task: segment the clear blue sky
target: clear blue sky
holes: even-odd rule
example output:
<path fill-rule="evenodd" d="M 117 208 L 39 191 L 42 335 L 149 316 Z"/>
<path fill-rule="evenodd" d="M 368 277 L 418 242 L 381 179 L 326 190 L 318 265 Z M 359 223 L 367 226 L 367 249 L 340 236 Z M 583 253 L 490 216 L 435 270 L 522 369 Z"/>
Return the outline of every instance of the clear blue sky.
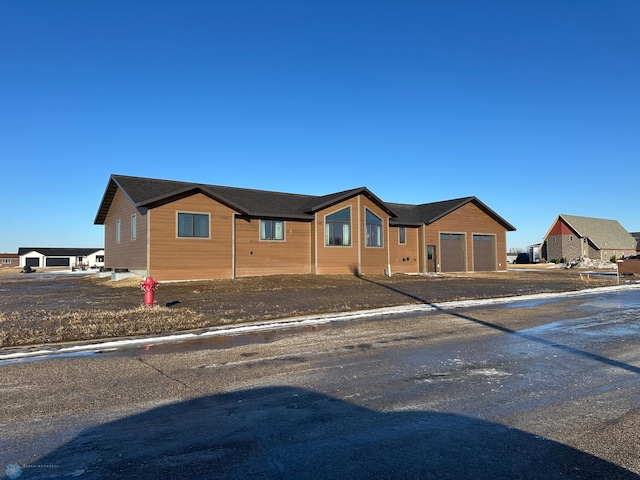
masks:
<path fill-rule="evenodd" d="M 0 252 L 15 252 L 20 246 L 103 246 L 103 228 L 92 224 L 111 173 L 318 195 L 364 186 L 387 202 L 422 203 L 475 195 L 518 229 L 507 236 L 509 249 L 539 242 L 559 213 L 617 219 L 629 231 L 640 231 L 638 208 L 638 172 L 640 160 L 640 2 L 572 0 L 500 1 L 307 0 L 145 1 L 3 0 L 0 4 Z"/>

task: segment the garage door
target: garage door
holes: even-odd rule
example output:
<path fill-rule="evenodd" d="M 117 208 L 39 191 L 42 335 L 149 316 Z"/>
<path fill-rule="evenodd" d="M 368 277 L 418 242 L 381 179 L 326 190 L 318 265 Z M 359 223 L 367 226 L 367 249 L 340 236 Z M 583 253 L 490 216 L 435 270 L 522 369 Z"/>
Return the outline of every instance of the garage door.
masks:
<path fill-rule="evenodd" d="M 473 235 L 473 257 L 474 271 L 496 271 L 495 246 L 495 236 L 491 235 Z"/>
<path fill-rule="evenodd" d="M 40 264 L 39 257 L 27 257 L 26 260 L 26 266 L 33 267 L 39 267 Z"/>
<path fill-rule="evenodd" d="M 57 258 L 53 257 L 55 258 L 46 258 L 46 266 L 49 267 L 69 267 L 70 265 L 70 260 L 67 256 L 67 258 Z"/>
<path fill-rule="evenodd" d="M 465 265 L 465 235 L 461 234 L 440 233 L 440 256 L 441 272 L 461 272 L 466 270 Z"/>

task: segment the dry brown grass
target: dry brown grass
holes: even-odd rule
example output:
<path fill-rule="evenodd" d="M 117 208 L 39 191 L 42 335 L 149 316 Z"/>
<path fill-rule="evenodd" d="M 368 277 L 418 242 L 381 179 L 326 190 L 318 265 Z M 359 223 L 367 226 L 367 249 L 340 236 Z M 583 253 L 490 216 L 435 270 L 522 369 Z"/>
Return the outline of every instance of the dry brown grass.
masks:
<path fill-rule="evenodd" d="M 25 313 L 11 312 L 0 312 L 0 346 L 14 346 L 64 342 L 104 338 L 157 334 L 178 330 L 190 330 L 204 327 L 203 315 L 186 308 L 174 309 L 162 306 L 145 307 L 140 306 L 121 310 L 84 309 L 59 311 L 36 310 L 26 313 L 31 321 L 25 321 Z"/>
<path fill-rule="evenodd" d="M 31 345 L 157 334 L 302 315 L 375 308 L 412 303 L 425 303 L 559 291 L 566 291 L 612 284 L 613 279 L 597 278 L 585 283 L 576 273 L 566 270 L 468 273 L 425 276 L 394 275 L 391 279 L 383 276 L 317 276 L 311 275 L 260 277 L 206 281 L 161 283 L 156 294 L 156 303 L 164 306 L 142 307 L 143 294 L 140 290 L 141 277 L 133 277 L 116 282 L 91 276 L 64 275 L 52 279 L 22 274 L 11 268 L 14 277 L 4 274 L 0 278 L 0 347 Z"/>

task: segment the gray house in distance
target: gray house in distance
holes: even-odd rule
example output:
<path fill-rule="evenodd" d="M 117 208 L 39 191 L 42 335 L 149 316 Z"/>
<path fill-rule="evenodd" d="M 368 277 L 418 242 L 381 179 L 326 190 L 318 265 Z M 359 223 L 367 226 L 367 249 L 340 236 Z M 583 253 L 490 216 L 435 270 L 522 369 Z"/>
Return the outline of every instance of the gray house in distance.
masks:
<path fill-rule="evenodd" d="M 609 261 L 614 257 L 619 258 L 637 255 L 637 241 L 618 221 L 612 220 L 561 214 L 556 219 L 545 236 L 542 248 L 542 257 L 550 261 L 557 261 L 563 258 L 567 260 L 582 257 L 587 257 L 594 260 Z"/>

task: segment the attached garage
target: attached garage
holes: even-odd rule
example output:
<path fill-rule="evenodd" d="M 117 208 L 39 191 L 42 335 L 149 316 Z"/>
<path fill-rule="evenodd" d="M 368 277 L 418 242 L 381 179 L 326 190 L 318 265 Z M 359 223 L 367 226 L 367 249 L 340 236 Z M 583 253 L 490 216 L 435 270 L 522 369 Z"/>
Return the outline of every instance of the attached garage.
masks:
<path fill-rule="evenodd" d="M 495 235 L 485 235 L 473 234 L 473 259 L 474 271 L 497 271 L 496 262 L 496 258 Z"/>
<path fill-rule="evenodd" d="M 466 271 L 465 260 L 465 235 L 457 233 L 440 233 L 440 272 L 461 272 Z"/>

